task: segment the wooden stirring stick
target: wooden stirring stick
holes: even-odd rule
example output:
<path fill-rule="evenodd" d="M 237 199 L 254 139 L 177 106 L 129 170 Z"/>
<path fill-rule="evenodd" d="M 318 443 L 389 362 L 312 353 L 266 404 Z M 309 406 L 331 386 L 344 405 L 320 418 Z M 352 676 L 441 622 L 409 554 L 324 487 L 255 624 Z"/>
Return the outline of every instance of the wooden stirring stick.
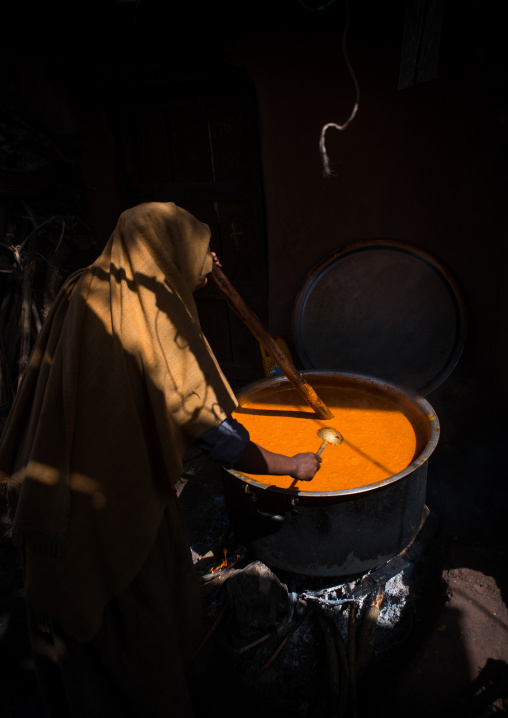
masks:
<path fill-rule="evenodd" d="M 318 396 L 314 390 L 305 380 L 281 350 L 275 341 L 265 329 L 255 314 L 245 303 L 215 262 L 211 274 L 211 276 L 231 307 L 272 357 L 285 375 L 307 403 L 315 412 L 320 419 L 328 420 L 333 418 L 333 414 Z"/>

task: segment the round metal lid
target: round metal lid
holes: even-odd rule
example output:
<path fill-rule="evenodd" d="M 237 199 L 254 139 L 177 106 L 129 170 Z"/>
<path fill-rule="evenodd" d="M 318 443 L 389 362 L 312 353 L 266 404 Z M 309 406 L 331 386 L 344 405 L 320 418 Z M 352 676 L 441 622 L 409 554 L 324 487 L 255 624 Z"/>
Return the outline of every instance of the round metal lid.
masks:
<path fill-rule="evenodd" d="M 349 245 L 331 254 L 312 269 L 303 284 L 296 299 L 293 315 L 293 334 L 298 355 L 305 369 L 359 373 L 403 386 L 421 395 L 428 394 L 443 382 L 457 364 L 464 346 L 467 322 L 463 299 L 453 279 L 444 267 L 430 255 L 406 243 L 393 240 L 368 240 Z"/>

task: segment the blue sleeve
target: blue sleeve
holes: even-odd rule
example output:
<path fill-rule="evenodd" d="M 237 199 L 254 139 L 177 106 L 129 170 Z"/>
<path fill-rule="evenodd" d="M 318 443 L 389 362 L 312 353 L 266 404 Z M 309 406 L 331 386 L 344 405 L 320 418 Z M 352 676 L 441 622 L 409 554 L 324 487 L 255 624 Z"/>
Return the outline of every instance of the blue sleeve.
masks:
<path fill-rule="evenodd" d="M 216 461 L 227 469 L 232 468 L 247 446 L 250 440 L 249 433 L 245 427 L 232 417 L 228 417 L 222 423 L 206 432 L 196 440 L 196 444 L 210 460 Z"/>

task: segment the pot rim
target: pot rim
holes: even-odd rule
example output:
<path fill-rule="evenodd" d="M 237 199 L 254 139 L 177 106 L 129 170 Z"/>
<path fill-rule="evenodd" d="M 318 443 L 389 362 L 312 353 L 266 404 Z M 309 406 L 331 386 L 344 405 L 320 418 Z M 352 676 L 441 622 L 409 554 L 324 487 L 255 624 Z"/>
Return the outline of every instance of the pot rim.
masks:
<path fill-rule="evenodd" d="M 314 376 L 344 378 L 358 381 L 381 390 L 387 391 L 417 406 L 426 419 L 429 429 L 429 438 L 422 452 L 403 470 L 383 480 L 369 485 L 333 491 L 324 491 L 318 492 L 278 487 L 253 478 L 233 469 L 223 469 L 242 481 L 260 489 L 266 490 L 285 495 L 296 495 L 300 497 L 315 498 L 342 496 L 372 491 L 388 485 L 400 480 L 412 473 L 427 461 L 437 446 L 440 435 L 440 424 L 436 412 L 427 400 L 410 389 L 402 388 L 386 381 L 355 373 L 336 372 L 320 370 L 310 370 L 300 372 L 303 377 Z M 278 375 L 274 377 L 259 380 L 248 385 L 239 392 L 238 397 L 239 405 L 242 396 L 255 390 L 260 390 L 267 386 L 274 384 L 290 383 L 285 375 Z"/>

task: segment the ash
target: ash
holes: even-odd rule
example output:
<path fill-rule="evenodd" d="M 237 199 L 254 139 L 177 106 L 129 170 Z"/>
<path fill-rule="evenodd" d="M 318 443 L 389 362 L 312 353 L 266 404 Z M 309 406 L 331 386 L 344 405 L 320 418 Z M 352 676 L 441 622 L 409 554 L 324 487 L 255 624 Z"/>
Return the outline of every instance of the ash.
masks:
<path fill-rule="evenodd" d="M 401 572 L 388 581 L 385 587 L 385 597 L 383 606 L 378 618 L 378 626 L 385 628 L 393 628 L 400 618 L 403 610 L 407 603 L 410 592 L 410 586 L 405 581 L 406 570 Z"/>

